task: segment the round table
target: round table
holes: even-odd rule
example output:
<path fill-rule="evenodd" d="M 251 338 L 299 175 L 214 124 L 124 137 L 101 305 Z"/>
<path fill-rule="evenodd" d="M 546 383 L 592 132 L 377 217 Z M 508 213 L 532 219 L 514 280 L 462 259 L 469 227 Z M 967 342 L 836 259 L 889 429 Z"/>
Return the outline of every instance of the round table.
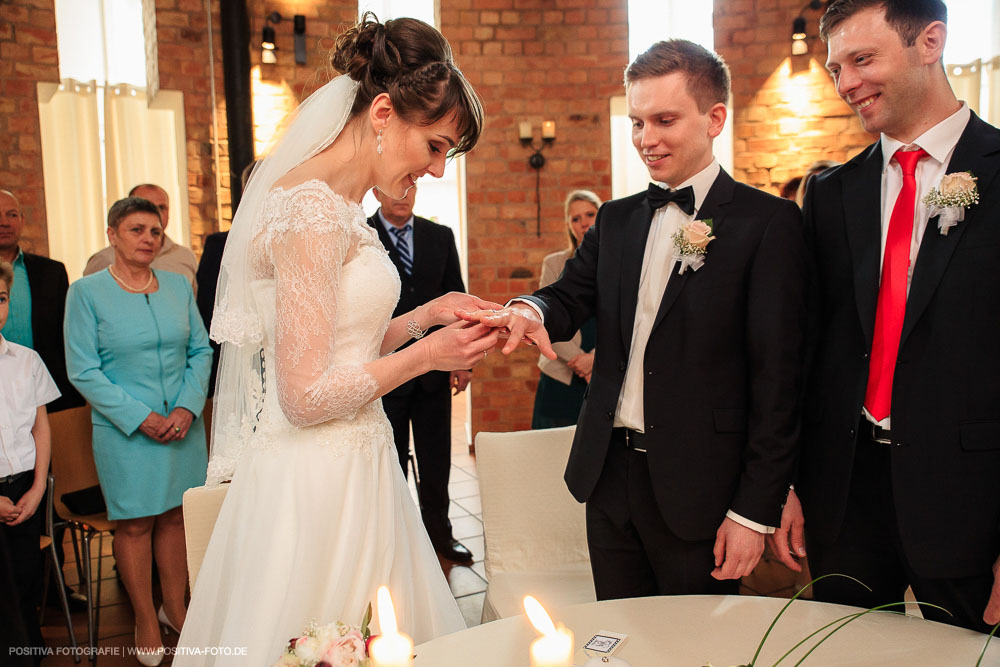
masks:
<path fill-rule="evenodd" d="M 770 622 L 788 600 L 746 596 L 663 596 L 589 603 L 548 610 L 554 621 L 564 624 L 575 633 L 575 664 L 581 665 L 588 660 L 581 647 L 600 630 L 628 634 L 629 639 L 614 655 L 629 661 L 633 667 L 700 667 L 710 662 L 716 667 L 748 663 Z M 804 665 L 827 666 L 842 665 L 869 666 L 904 665 L 908 667 L 973 667 L 987 639 L 985 634 L 895 613 L 870 613 L 841 629 L 809 656 Z M 418 645 L 414 667 L 527 667 L 529 645 L 537 635 L 524 615 L 495 621 Z M 851 607 L 796 599 L 781 618 L 764 645 L 757 667 L 770 667 L 801 638 L 838 618 L 861 610 Z M 1000 665 L 1000 639 L 993 639 L 982 665 Z M 780 665 L 793 666 L 806 649 L 800 649 Z M 805 644 L 811 647 L 825 632 Z"/>

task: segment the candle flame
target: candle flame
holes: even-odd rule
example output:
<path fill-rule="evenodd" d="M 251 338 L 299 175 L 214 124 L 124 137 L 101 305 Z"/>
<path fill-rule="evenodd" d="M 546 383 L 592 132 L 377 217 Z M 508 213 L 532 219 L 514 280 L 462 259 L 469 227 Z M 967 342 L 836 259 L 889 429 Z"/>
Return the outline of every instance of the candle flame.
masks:
<path fill-rule="evenodd" d="M 392 600 L 388 589 L 385 585 L 378 587 L 377 594 L 377 603 L 379 623 L 382 635 L 394 635 L 398 633 L 398 628 Z"/>
<path fill-rule="evenodd" d="M 533 597 L 529 595 L 524 597 L 523 601 L 523 605 L 527 615 L 532 625 L 545 636 L 554 635 L 557 631 L 550 617 L 540 603 Z"/>

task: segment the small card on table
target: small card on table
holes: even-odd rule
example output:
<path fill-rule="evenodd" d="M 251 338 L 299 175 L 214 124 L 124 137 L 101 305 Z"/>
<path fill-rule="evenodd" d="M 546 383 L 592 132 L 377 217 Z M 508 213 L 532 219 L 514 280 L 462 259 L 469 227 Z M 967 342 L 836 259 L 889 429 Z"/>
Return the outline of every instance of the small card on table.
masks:
<path fill-rule="evenodd" d="M 584 650 L 601 655 L 613 655 L 624 643 L 627 639 L 629 635 L 602 630 L 591 637 L 583 647 Z"/>

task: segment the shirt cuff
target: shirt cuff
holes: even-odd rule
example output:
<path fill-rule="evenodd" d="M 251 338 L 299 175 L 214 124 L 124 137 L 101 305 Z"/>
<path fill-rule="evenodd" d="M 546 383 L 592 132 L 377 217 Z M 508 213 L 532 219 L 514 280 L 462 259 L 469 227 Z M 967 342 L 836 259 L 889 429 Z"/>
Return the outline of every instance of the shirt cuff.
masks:
<path fill-rule="evenodd" d="M 504 306 L 507 307 L 515 303 L 521 303 L 526 305 L 530 307 L 538 316 L 540 321 L 544 326 L 544 316 L 542 312 L 538 306 L 532 302 L 527 300 L 518 298 L 513 298 Z"/>
<path fill-rule="evenodd" d="M 726 513 L 726 517 L 745 527 L 762 534 L 772 534 L 776 531 L 775 527 L 766 526 L 745 518 L 731 510 Z"/>

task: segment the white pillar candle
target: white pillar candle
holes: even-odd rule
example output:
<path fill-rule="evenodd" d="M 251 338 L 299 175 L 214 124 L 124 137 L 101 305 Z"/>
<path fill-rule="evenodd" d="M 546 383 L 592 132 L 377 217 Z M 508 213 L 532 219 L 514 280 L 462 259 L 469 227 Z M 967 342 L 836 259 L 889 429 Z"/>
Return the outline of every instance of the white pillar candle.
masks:
<path fill-rule="evenodd" d="M 533 137 L 533 132 L 532 127 L 530 122 L 523 121 L 518 124 L 519 134 L 519 138 L 522 140 L 531 140 Z"/>
<path fill-rule="evenodd" d="M 573 645 L 574 637 L 572 632 L 564 627 L 556 628 L 548 614 L 536 599 L 531 596 L 526 596 L 523 602 L 525 610 L 532 625 L 544 635 L 532 642 L 530 649 L 530 661 L 531 667 L 572 667 L 572 659 L 574 654 Z"/>
<path fill-rule="evenodd" d="M 556 139 L 556 127 L 554 121 L 544 121 L 542 125 L 542 139 Z"/>
<path fill-rule="evenodd" d="M 398 631 L 392 600 L 387 587 L 381 586 L 377 593 L 378 618 L 381 631 L 381 635 L 372 640 L 369 651 L 374 667 L 413 667 L 413 642 L 408 636 Z"/>

